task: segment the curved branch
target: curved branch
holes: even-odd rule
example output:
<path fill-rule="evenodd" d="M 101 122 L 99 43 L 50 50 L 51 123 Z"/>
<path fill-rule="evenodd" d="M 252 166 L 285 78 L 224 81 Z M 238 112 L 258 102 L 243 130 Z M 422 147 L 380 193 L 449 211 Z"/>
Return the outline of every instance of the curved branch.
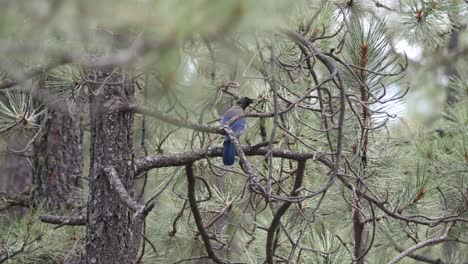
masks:
<path fill-rule="evenodd" d="M 121 201 L 126 207 L 135 212 L 139 214 L 144 212 L 146 207 L 142 205 L 137 202 L 128 192 L 122 183 L 120 179 L 117 174 L 117 172 L 114 167 L 105 167 L 104 171 L 107 177 L 112 190 L 116 193 Z"/>
<path fill-rule="evenodd" d="M 449 223 L 448 223 L 443 234 L 439 237 L 437 238 L 428 239 L 417 244 L 409 248 L 402 252 L 396 257 L 391 261 L 387 264 L 395 264 L 401 261 L 402 259 L 410 254 L 415 251 L 424 247 L 440 243 L 446 240 L 447 240 L 449 232 L 454 223 L 453 222 Z"/>
<path fill-rule="evenodd" d="M 184 167 L 186 168 L 187 186 L 188 198 L 189 202 L 194 218 L 198 230 L 203 240 L 208 256 L 216 263 L 225 264 L 226 262 L 220 259 L 215 253 L 212 247 L 208 232 L 206 230 L 202 220 L 202 217 L 198 208 L 196 199 L 195 190 L 195 178 L 193 170 L 193 163 L 189 163 Z"/>
<path fill-rule="evenodd" d="M 292 203 L 289 201 L 285 201 L 278 209 L 275 214 L 273 218 L 272 222 L 268 230 L 266 246 L 266 262 L 269 264 L 273 264 L 274 254 L 275 256 L 274 247 L 275 235 L 280 223 L 281 218 L 286 212 Z M 301 187 L 304 177 L 306 160 L 302 160 L 298 162 L 298 166 L 295 180 L 293 189 L 290 194 L 291 197 L 297 196 L 299 192 L 298 192 Z"/>

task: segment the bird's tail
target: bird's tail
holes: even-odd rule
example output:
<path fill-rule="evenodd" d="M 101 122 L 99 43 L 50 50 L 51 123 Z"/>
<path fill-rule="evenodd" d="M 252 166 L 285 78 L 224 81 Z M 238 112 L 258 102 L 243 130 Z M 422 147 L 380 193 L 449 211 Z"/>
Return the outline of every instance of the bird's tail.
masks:
<path fill-rule="evenodd" d="M 235 160 L 235 149 L 234 145 L 229 141 L 231 140 L 226 140 L 224 141 L 223 150 L 223 161 L 224 165 L 233 165 Z"/>

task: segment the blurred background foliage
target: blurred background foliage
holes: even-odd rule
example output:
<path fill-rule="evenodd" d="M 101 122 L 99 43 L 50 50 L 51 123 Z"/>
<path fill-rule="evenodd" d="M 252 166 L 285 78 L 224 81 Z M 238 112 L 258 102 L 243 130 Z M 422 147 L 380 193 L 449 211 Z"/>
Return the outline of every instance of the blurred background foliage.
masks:
<path fill-rule="evenodd" d="M 345 27 L 337 36 L 318 40 L 315 45 L 325 53 L 340 46 L 340 41 L 345 37 L 340 58 L 346 62 L 380 72 L 391 73 L 399 70 L 407 55 L 409 65 L 405 73 L 389 77 L 368 73 L 362 78 L 376 94 L 382 94 L 382 86 L 387 88 L 384 101 L 410 90 L 405 97 L 385 104 L 377 103 L 371 108 L 379 112 L 372 117 L 373 125 L 386 121 L 386 125 L 371 132 L 369 147 L 369 169 L 373 171 L 368 183 L 376 193 L 387 196 L 394 207 L 405 212 L 440 217 L 461 209 L 456 207 L 468 189 L 468 78 L 466 71 L 468 62 L 467 1 L 416 0 L 392 1 L 241 0 L 237 1 L 183 0 L 84 0 L 78 1 L 66 0 L 0 1 L 0 83 L 24 77 L 29 70 L 63 61 L 69 63 L 16 86 L 27 90 L 2 90 L 0 106 L 0 131 L 5 130 L 2 140 L 18 131 L 7 129 L 24 116 L 26 125 L 20 127 L 33 136 L 39 125 L 35 118 L 44 108 L 29 102 L 28 88 L 34 89 L 42 77 L 49 76 L 43 87 L 59 98 L 73 98 L 70 108 L 86 116 L 87 90 L 82 84 L 83 70 L 79 64 L 90 64 L 87 54 L 94 53 L 119 59 L 137 84 L 136 102 L 179 118 L 215 124 L 234 100 L 230 94 L 256 98 L 253 108 L 266 112 L 275 108 L 267 76 L 275 76 L 288 87 L 278 89 L 280 95 L 290 99 L 313 85 L 312 80 L 298 75 L 290 77 L 271 62 L 272 49 L 284 65 L 297 63 L 300 51 L 295 44 L 277 32 L 284 27 L 300 31 L 312 20 L 307 38 L 331 35 Z M 305 201 L 299 206 L 292 206 L 284 217 L 281 229 L 291 236 L 281 234 L 278 254 L 291 259 L 292 263 L 348 263 L 352 260 L 343 243 L 352 249 L 352 194 L 337 182 L 324 196 Z M 238 165 L 226 172 L 218 158 L 196 163 L 196 174 L 209 182 L 212 199 L 200 205 L 206 223 L 229 205 L 229 214 L 213 226 L 231 246 L 226 258 L 247 263 L 264 263 L 266 232 L 273 215 L 271 206 L 259 201 L 257 215 L 251 214 L 248 195 L 241 195 L 245 180 Z M 147 244 L 142 263 L 172 263 L 184 258 L 203 255 L 203 245 L 195 236 L 197 232 L 189 210 L 183 211 L 186 186 L 184 171 L 178 167 L 150 170 L 145 195 L 148 199 L 165 185 L 169 186 L 156 200 L 156 209 L 151 212 L 146 221 L 146 236 L 154 245 L 155 251 Z M 84 241 L 84 228 L 62 227 L 57 229 L 36 220 L 45 209 L 30 210 L 23 218 L 9 218 L 4 214 L 0 231 L 0 247 L 20 247 L 21 243 L 28 243 L 23 251 L 7 263 L 58 263 L 71 254 L 76 254 Z M 222 136 L 203 134 L 180 128 L 146 117 L 146 136 L 143 141 L 149 155 L 203 149 L 222 144 Z M 320 116 L 299 108 L 287 114 L 274 138 L 280 142 L 275 147 L 303 151 L 327 150 L 325 133 L 312 129 L 323 125 Z M 366 258 L 368 263 L 387 263 L 400 251 L 412 245 L 408 233 L 423 239 L 442 229 L 411 226 L 376 213 L 382 220 L 378 221 L 374 246 Z M 459 243 L 445 243 L 424 249 L 417 252 L 442 259 L 447 263 L 467 263 L 468 247 Z M 344 152 L 354 167 L 359 168 L 355 146 L 360 141 L 358 121 L 349 110 L 345 132 Z M 317 190 L 328 181 L 327 168 L 308 161 L 304 185 L 307 190 Z M 292 189 L 294 164 L 281 160 L 274 160 L 272 170 L 275 177 L 283 180 L 282 189 Z M 262 139 L 258 129 L 263 121 L 269 138 L 273 119 L 248 119 L 249 128 L 242 143 L 259 143 Z M 142 115 L 137 114 L 134 127 L 136 157 L 144 156 L 141 140 Z M 344 73 L 348 93 L 359 95 L 359 85 L 345 67 L 339 67 Z M 450 234 L 455 238 L 467 241 L 467 223 L 459 223 Z M 299 249 L 291 253 L 290 240 L 303 236 L 301 260 L 297 261 Z M 251 161 L 262 173 L 269 174 L 262 157 L 251 157 Z M 315 65 L 320 80 L 328 76 L 325 66 Z M 199 183 L 197 190 L 199 199 L 208 195 L 206 187 Z M 314 215 L 312 224 L 305 223 L 303 214 Z M 8 175 L 0 174 L 2 189 Z M 363 210 L 370 215 L 370 206 L 365 203 Z M 334 96 L 338 90 L 326 84 Z M 406 258 L 402 263 L 417 263 Z M 87 195 L 84 190 L 81 195 L 85 201 Z"/>

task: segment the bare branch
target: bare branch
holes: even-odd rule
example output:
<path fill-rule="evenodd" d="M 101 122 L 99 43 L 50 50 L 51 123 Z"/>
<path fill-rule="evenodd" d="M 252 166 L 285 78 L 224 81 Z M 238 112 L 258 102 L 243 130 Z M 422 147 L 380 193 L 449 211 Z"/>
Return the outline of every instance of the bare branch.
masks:
<path fill-rule="evenodd" d="M 274 258 L 275 254 L 274 249 L 274 243 L 276 235 L 277 230 L 280 224 L 281 217 L 284 215 L 292 203 L 293 202 L 285 201 L 278 209 L 275 214 L 272 221 L 268 231 L 266 246 L 266 262 L 269 264 L 274 264 Z M 299 194 L 298 190 L 301 188 L 304 176 L 305 171 L 305 167 L 306 161 L 302 160 L 298 162 L 298 166 L 295 180 L 293 189 L 289 195 L 293 197 Z"/>
<path fill-rule="evenodd" d="M 211 157 L 222 157 L 222 147 L 217 147 L 215 148 L 210 148 L 207 150 L 199 150 L 181 153 L 165 154 L 160 154 L 152 157 L 148 156 L 141 159 L 135 160 L 136 170 L 137 174 L 143 171 L 156 168 L 180 166 L 184 166 L 188 163 Z M 274 148 L 270 151 L 273 157 L 283 158 L 295 160 L 306 160 L 311 159 L 316 160 L 330 168 L 334 166 L 326 157 L 327 154 L 319 151 L 313 152 L 299 152 L 282 149 Z M 270 149 L 266 148 L 264 143 L 250 146 L 241 146 L 241 149 L 245 156 L 264 156 L 269 153 Z"/>
<path fill-rule="evenodd" d="M 210 239 L 207 231 L 206 230 L 202 220 L 202 217 L 198 208 L 197 203 L 195 192 L 195 178 L 193 170 L 193 163 L 189 163 L 184 167 L 186 168 L 187 184 L 187 193 L 189 202 L 194 218 L 198 230 L 202 238 L 208 255 L 214 262 L 220 264 L 224 264 L 228 262 L 220 259 L 215 253 L 212 247 Z"/>
<path fill-rule="evenodd" d="M 173 125 L 177 126 L 191 129 L 203 132 L 219 134 L 224 134 L 224 130 L 219 127 L 196 123 L 188 120 L 183 120 L 172 117 L 162 112 L 137 105 L 138 104 L 129 104 L 131 105 L 122 106 L 121 110 L 128 111 L 135 113 L 139 113 L 153 117 L 161 120 Z"/>
<path fill-rule="evenodd" d="M 401 261 L 402 259 L 410 254 L 415 251 L 424 247 L 440 243 L 447 240 L 449 232 L 454 223 L 452 222 L 447 224 L 444 232 L 441 237 L 428 239 L 417 244 L 409 248 L 402 252 L 396 257 L 391 261 L 387 263 L 390 264 L 395 264 Z"/>
<path fill-rule="evenodd" d="M 0 192 L 0 211 L 8 209 L 15 206 L 29 207 L 29 199 L 30 199 L 28 194 L 24 194 L 8 195 L 10 194 Z"/>
<path fill-rule="evenodd" d="M 61 225 L 78 226 L 82 226 L 86 225 L 86 219 L 84 216 L 72 217 L 67 216 L 49 215 L 44 215 L 40 216 L 40 221 L 47 223 Z"/>
<path fill-rule="evenodd" d="M 123 185 L 118 175 L 117 176 L 117 171 L 112 167 L 105 167 L 104 171 L 108 178 L 108 180 L 110 184 L 113 191 L 115 191 L 124 205 L 131 210 L 138 213 L 143 213 L 145 207 L 139 204 L 134 198 L 130 196 L 128 192 Z"/>

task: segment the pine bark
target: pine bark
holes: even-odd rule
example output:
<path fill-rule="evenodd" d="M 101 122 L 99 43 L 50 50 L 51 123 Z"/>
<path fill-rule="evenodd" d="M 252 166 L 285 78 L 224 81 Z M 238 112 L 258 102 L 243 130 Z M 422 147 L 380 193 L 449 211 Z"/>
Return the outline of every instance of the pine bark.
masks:
<path fill-rule="evenodd" d="M 132 212 L 122 203 L 117 194 L 111 187 L 105 172 L 105 168 L 114 168 L 123 186 L 130 195 L 132 195 L 134 180 L 134 159 L 132 127 L 133 123 L 133 115 L 128 112 L 120 111 L 119 103 L 128 103 L 132 101 L 134 96 L 134 87 L 126 80 L 124 75 L 115 70 L 96 70 L 88 75 L 88 85 L 91 91 L 90 109 L 91 127 L 89 190 L 86 239 L 87 263 L 134 263 L 138 252 L 141 233 L 136 230 Z"/>
<path fill-rule="evenodd" d="M 34 167 L 33 182 L 34 188 L 33 195 L 35 203 L 44 203 L 50 209 L 55 209 L 72 207 L 77 204 L 77 191 L 81 190 L 82 168 L 82 148 L 83 130 L 80 118 L 77 114 L 64 113 L 58 110 L 50 109 L 48 113 L 46 122 L 41 134 L 34 144 Z"/>
<path fill-rule="evenodd" d="M 0 157 L 0 192 L 4 192 L 9 195 L 18 195 L 26 192 L 27 188 L 30 184 L 33 170 L 29 159 L 32 152 L 32 146 L 30 146 L 22 153 L 15 153 L 7 149 L 19 150 L 23 149 L 28 142 L 30 140 L 22 134 L 13 134 L 4 137 L 5 147 L 1 152 Z M 25 209 L 20 207 L 14 207 L 7 210 L 7 214 L 20 216 L 25 213 Z"/>

